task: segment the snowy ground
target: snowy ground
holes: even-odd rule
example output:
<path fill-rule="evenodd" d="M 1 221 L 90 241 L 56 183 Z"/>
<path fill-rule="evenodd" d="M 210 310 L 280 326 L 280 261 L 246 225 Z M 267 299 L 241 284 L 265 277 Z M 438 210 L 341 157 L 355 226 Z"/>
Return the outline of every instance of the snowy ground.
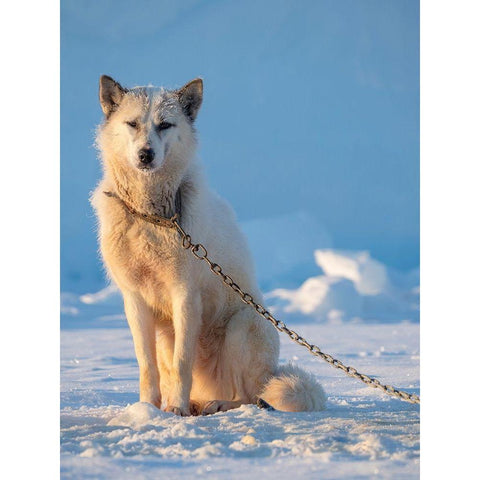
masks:
<path fill-rule="evenodd" d="M 306 477 L 328 479 L 419 478 L 419 407 L 384 395 L 332 368 L 286 338 L 282 338 L 281 363 L 293 361 L 314 373 L 321 381 L 329 398 L 326 411 L 311 413 L 289 413 L 264 411 L 251 406 L 207 417 L 178 418 L 146 404 L 138 403 L 138 371 L 131 338 L 117 291 L 111 287 L 95 295 L 62 294 L 61 371 L 61 458 L 62 478 L 86 479 L 91 478 L 187 478 L 199 475 L 222 479 Z M 296 330 L 321 348 L 362 372 L 411 392 L 419 393 L 419 341 L 417 272 L 397 276 L 365 254 L 325 251 L 316 251 L 315 260 L 322 271 L 295 289 L 277 289 L 267 295 L 269 305 Z"/>

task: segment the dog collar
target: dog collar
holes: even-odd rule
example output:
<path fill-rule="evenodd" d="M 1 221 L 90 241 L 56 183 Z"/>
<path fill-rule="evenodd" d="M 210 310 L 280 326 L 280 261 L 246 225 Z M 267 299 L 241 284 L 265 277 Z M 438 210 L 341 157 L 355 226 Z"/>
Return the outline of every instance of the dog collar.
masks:
<path fill-rule="evenodd" d="M 114 198 L 121 202 L 130 213 L 135 216 L 143 220 L 155 225 L 170 228 L 175 228 L 175 221 L 178 221 L 180 219 L 181 207 L 181 201 L 180 188 L 177 192 L 175 199 L 175 208 L 176 212 L 173 216 L 169 218 L 156 214 L 152 214 L 142 213 L 138 211 L 134 208 L 124 199 L 114 192 L 110 191 L 102 191 L 107 197 Z"/>

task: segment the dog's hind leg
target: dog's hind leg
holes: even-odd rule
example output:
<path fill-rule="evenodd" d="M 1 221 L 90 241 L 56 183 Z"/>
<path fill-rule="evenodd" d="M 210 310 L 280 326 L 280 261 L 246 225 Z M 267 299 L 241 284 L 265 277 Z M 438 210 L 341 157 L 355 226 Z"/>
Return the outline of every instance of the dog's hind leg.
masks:
<path fill-rule="evenodd" d="M 125 311 L 133 338 L 140 376 L 140 401 L 150 403 L 159 408 L 161 407 L 161 396 L 159 386 L 159 375 L 156 360 L 155 330 L 153 313 L 140 295 L 124 292 L 124 297 Z"/>
<path fill-rule="evenodd" d="M 216 400 L 213 400 L 206 403 L 203 407 L 201 414 L 204 415 L 208 415 L 220 412 L 226 411 L 240 407 L 243 403 L 240 401 Z"/>
<path fill-rule="evenodd" d="M 217 365 L 216 378 L 217 386 L 214 399 L 206 402 L 202 409 L 202 414 L 206 415 L 239 407 L 244 404 L 252 404 L 257 402 L 259 394 L 265 383 L 275 370 L 278 357 L 278 337 L 273 329 L 267 324 L 256 318 L 255 313 L 245 308 L 241 308 L 230 320 L 226 330 L 223 345 Z"/>

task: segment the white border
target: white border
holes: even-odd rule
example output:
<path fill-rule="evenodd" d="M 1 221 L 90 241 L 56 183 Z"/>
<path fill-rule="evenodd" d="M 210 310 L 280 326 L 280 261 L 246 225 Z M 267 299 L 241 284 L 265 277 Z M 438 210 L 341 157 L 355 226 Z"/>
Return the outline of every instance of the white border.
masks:
<path fill-rule="evenodd" d="M 480 10 L 478 1 L 456 1 L 422 0 L 421 5 L 421 303 L 421 478 L 467 478 L 477 471 L 477 436 L 479 425 L 476 390 L 478 374 L 477 365 L 479 335 L 475 329 L 479 319 L 480 275 L 480 194 L 480 113 L 479 26 Z"/>
<path fill-rule="evenodd" d="M 0 77 L 2 102 L 1 121 L 2 140 L 1 159 L 1 244 L 2 310 L 1 315 L 2 335 L 0 364 L 2 368 L 1 392 L 2 437 L 4 441 L 0 469 L 2 478 L 59 478 L 59 117 L 59 3 L 23 1 L 2 5 L 0 40 L 2 47 L 2 73 Z"/>
<path fill-rule="evenodd" d="M 479 429 L 476 395 L 478 334 L 475 329 L 479 316 L 479 282 L 480 134 L 479 4 L 472 0 L 449 1 L 423 0 L 421 4 L 421 269 L 422 278 L 421 333 L 422 357 L 422 478 L 451 478 L 476 469 L 476 434 Z M 3 97 L 1 121 L 2 133 L 2 225 L 1 270 L 3 279 L 2 340 L 1 356 L 2 374 L 1 411 L 3 415 L 4 454 L 1 464 L 2 477 L 35 478 L 41 469 L 42 478 L 59 478 L 59 160 L 59 3 L 30 1 L 3 6 L 0 33 L 3 73 L 0 79 Z"/>

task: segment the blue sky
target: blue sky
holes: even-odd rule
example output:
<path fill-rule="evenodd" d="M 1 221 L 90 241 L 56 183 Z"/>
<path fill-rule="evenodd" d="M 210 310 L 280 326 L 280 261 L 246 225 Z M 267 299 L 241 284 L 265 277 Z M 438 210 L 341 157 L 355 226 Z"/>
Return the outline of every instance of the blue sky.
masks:
<path fill-rule="evenodd" d="M 93 144 L 95 128 L 102 118 L 97 96 L 99 75 L 109 74 L 126 86 L 152 84 L 177 87 L 200 75 L 205 82 L 204 103 L 198 119 L 199 154 L 211 186 L 231 202 L 241 221 L 306 212 L 330 233 L 334 248 L 370 251 L 373 257 L 401 270 L 416 267 L 419 262 L 419 4 L 412 0 L 296 1 L 133 1 L 61 1 L 61 249 L 62 289 L 78 291 L 99 288 L 105 283 L 97 253 L 94 216 L 87 198 L 102 174 Z"/>

